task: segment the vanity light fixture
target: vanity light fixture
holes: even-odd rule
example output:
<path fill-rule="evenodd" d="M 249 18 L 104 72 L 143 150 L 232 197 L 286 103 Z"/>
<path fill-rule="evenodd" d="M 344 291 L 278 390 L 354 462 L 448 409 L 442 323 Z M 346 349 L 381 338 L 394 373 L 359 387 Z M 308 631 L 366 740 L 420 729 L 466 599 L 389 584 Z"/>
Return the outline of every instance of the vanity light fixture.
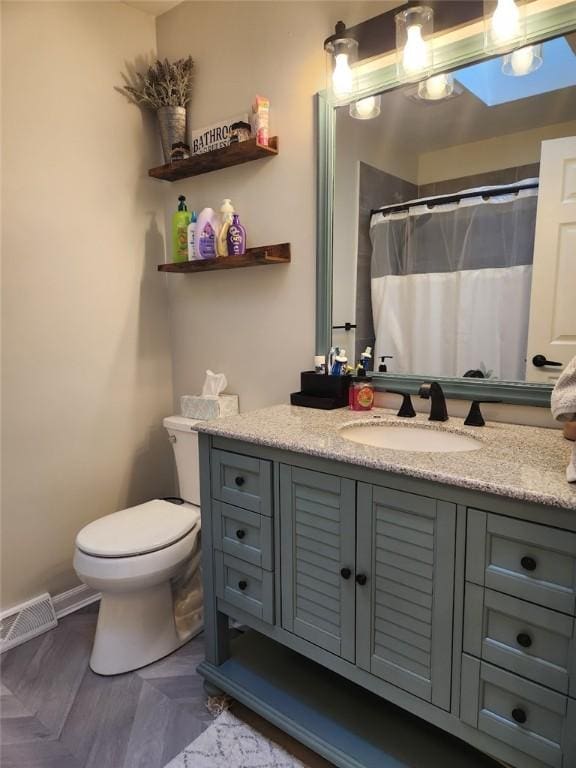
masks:
<path fill-rule="evenodd" d="M 525 25 L 525 9 L 523 0 L 484 0 L 485 17 L 485 50 L 496 50 L 514 47 L 524 42 L 526 36 Z"/>
<path fill-rule="evenodd" d="M 337 98 L 345 98 L 354 92 L 354 75 L 351 65 L 356 61 L 358 48 L 358 41 L 349 34 L 343 21 L 338 21 L 335 27 L 335 33 L 324 41 L 324 49 L 328 55 L 329 87 Z"/>
<path fill-rule="evenodd" d="M 537 45 L 527 46 L 518 49 L 504 56 L 502 62 L 502 70 L 503 74 L 513 76 L 522 76 L 527 75 L 535 71 L 541 67 L 543 63 L 543 56 L 542 43 Z"/>
<path fill-rule="evenodd" d="M 434 14 L 432 8 L 422 5 L 409 7 L 395 16 L 396 28 L 396 40 L 397 70 L 399 79 L 410 82 L 419 80 L 429 74 L 433 65 L 433 54 L 431 38 L 433 31 L 433 20 Z"/>
<path fill-rule="evenodd" d="M 417 95 L 419 99 L 430 101 L 437 101 L 445 99 L 455 94 L 454 79 L 451 74 L 441 73 L 420 82 L 418 86 L 418 91 Z"/>
<path fill-rule="evenodd" d="M 367 120 L 375 118 L 379 116 L 381 111 L 381 99 L 380 95 L 376 95 L 367 97 L 356 102 L 351 103 L 349 109 L 349 113 L 351 117 L 362 120 Z"/>

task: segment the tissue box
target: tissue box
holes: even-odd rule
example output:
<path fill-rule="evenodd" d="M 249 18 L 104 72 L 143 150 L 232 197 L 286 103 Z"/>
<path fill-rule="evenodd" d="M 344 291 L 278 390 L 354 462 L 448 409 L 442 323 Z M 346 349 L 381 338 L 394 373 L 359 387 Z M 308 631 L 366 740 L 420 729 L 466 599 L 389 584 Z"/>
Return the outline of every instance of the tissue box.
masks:
<path fill-rule="evenodd" d="M 181 396 L 180 403 L 182 416 L 189 418 L 201 420 L 208 420 L 220 418 L 227 416 L 236 415 L 239 411 L 239 402 L 238 395 L 228 394 L 223 394 L 216 397 L 205 397 L 200 395 L 196 396 L 187 395 Z"/>

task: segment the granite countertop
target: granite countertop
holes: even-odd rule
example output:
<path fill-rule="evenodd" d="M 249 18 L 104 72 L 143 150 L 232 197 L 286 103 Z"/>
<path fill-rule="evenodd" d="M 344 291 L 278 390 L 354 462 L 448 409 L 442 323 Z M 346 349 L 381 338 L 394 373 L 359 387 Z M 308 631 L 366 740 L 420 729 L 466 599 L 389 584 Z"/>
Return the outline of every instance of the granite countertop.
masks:
<path fill-rule="evenodd" d="M 504 497 L 576 510 L 576 485 L 566 482 L 565 472 L 570 456 L 571 444 L 563 438 L 561 430 L 488 422 L 484 428 L 465 427 L 462 419 L 452 417 L 443 424 L 431 424 L 423 413 L 412 419 L 399 419 L 392 410 L 376 408 L 368 412 L 355 412 L 345 409 L 326 411 L 287 405 L 279 405 L 236 416 L 198 423 L 198 430 L 204 433 L 339 461 L 499 495 Z M 343 438 L 339 430 L 345 425 L 360 423 L 399 424 L 405 426 L 427 426 L 474 437 L 483 444 L 478 451 L 445 453 L 397 451 L 360 444 Z"/>

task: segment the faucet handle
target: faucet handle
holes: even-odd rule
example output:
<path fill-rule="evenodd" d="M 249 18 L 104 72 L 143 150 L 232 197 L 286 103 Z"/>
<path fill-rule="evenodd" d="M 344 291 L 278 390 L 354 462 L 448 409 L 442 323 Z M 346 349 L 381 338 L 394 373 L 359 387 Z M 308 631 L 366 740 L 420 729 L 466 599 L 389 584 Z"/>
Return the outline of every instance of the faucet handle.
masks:
<path fill-rule="evenodd" d="M 398 417 L 402 417 L 411 418 L 417 416 L 413 406 L 411 399 L 411 393 L 398 390 L 388 389 L 387 387 L 386 392 L 402 396 L 403 400 L 400 409 L 397 414 Z"/>
<path fill-rule="evenodd" d="M 467 417 L 464 422 L 464 425 L 481 427 L 485 425 L 485 421 L 480 409 L 480 404 L 499 403 L 503 401 L 496 399 L 486 399 L 484 400 L 473 400 Z"/>

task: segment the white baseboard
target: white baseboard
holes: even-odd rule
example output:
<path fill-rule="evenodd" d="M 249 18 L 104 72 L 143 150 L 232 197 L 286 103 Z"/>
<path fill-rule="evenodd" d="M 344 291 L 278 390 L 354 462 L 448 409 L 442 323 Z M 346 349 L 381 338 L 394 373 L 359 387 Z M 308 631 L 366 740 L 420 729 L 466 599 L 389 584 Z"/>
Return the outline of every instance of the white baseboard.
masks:
<path fill-rule="evenodd" d="M 101 594 L 92 588 L 82 584 L 53 597 L 52 600 L 57 619 L 60 619 L 67 615 L 95 602 L 100 600 Z"/>

